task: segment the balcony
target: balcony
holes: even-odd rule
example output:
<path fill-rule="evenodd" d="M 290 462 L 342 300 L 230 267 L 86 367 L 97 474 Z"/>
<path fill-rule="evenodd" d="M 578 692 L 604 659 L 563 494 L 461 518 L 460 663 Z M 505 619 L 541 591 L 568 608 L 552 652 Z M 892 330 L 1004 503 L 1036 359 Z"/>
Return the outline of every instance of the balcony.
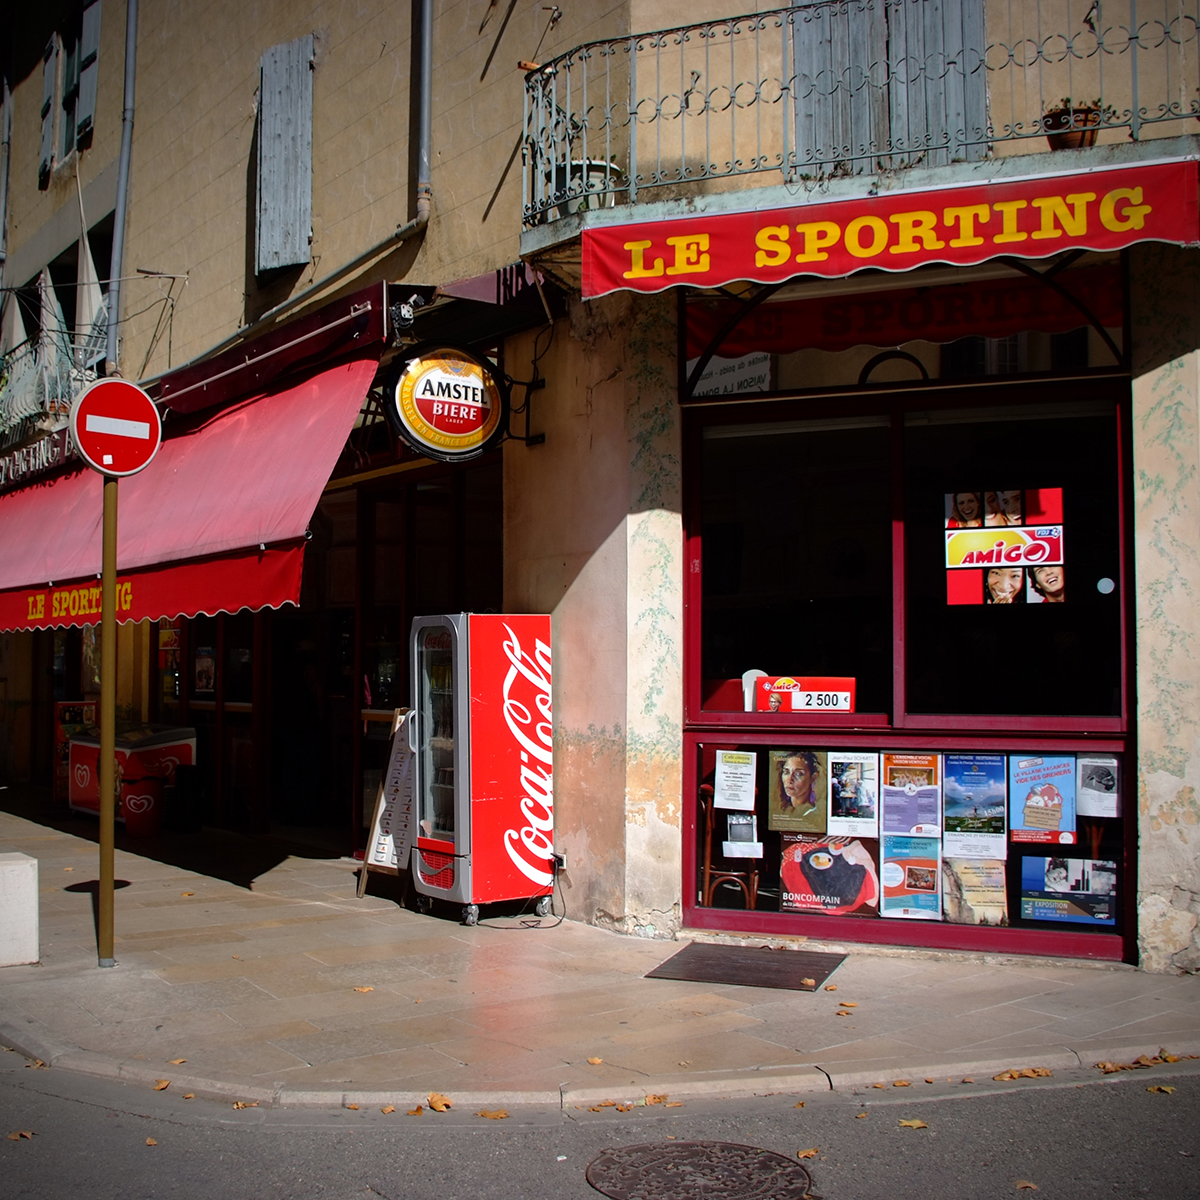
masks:
<path fill-rule="evenodd" d="M 541 225 L 582 210 L 785 183 L 799 187 L 842 176 L 885 173 L 1084 145 L 1200 133 L 1200 3 L 1162 0 L 799 0 L 790 7 L 587 44 L 539 66 L 525 78 L 523 216 L 526 227 Z"/>

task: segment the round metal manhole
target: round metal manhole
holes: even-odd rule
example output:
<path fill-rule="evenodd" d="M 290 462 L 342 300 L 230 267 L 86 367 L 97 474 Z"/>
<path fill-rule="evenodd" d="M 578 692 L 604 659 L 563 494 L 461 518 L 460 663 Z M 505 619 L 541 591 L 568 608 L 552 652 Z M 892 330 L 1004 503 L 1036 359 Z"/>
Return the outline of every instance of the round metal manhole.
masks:
<path fill-rule="evenodd" d="M 614 1200 L 801 1200 L 810 1195 L 811 1177 L 802 1165 L 777 1153 L 745 1145 L 721 1142 L 679 1142 L 632 1145 L 605 1150 L 587 1166 L 586 1179 L 594 1189 Z"/>

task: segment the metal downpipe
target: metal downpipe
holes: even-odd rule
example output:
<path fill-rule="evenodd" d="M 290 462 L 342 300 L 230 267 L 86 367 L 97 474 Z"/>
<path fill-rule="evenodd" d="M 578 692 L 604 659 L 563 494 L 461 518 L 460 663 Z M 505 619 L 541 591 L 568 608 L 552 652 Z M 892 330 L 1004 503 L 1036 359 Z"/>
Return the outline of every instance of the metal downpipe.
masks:
<path fill-rule="evenodd" d="M 112 252 L 109 275 L 107 344 L 105 374 L 112 375 L 118 372 L 118 350 L 122 275 L 128 191 L 133 133 L 138 11 L 138 0 L 127 0 L 124 94 L 122 125 Z"/>

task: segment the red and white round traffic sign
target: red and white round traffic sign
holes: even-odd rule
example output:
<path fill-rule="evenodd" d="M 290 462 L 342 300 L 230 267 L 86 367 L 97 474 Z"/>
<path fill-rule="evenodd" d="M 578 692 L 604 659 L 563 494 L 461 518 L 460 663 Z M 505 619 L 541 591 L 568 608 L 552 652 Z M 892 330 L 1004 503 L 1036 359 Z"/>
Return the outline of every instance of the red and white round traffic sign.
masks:
<path fill-rule="evenodd" d="M 105 475 L 118 477 L 135 474 L 145 468 L 154 457 L 161 443 L 161 421 L 154 403 L 144 390 L 124 380 L 113 378 L 97 380 L 82 392 L 73 404 L 70 415 L 70 432 L 75 445 L 89 466 Z"/>

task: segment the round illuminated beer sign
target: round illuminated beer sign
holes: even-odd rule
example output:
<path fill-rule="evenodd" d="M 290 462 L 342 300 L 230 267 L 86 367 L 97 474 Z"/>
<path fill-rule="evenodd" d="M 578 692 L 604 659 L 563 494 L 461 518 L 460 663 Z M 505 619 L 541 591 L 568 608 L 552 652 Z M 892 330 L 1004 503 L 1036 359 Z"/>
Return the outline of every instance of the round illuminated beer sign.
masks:
<path fill-rule="evenodd" d="M 448 462 L 481 454 L 501 431 L 506 399 L 503 387 L 490 365 L 464 349 L 448 346 L 417 347 L 401 365 L 388 390 L 387 416 L 398 433 L 415 451 Z"/>

